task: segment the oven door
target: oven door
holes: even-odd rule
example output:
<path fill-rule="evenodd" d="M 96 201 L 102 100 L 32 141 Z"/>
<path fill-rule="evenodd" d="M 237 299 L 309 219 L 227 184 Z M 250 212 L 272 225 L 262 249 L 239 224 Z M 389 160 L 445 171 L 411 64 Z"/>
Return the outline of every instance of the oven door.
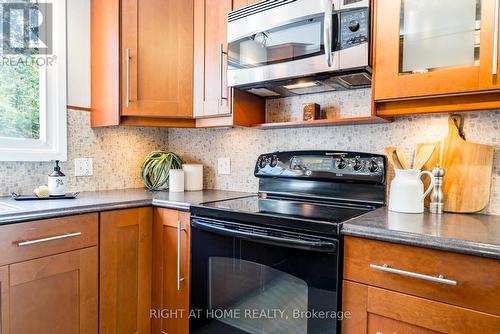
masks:
<path fill-rule="evenodd" d="M 191 300 L 190 333 L 206 333 L 229 334 L 243 333 L 262 334 L 299 334 L 338 333 L 340 312 L 339 275 L 339 240 L 319 237 L 241 224 L 194 217 L 191 223 L 191 267 Z"/>

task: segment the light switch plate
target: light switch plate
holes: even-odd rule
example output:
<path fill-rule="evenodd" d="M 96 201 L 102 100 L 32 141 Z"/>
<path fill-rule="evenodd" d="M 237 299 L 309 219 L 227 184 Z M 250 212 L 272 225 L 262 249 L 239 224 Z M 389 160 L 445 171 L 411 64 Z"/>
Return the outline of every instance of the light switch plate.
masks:
<path fill-rule="evenodd" d="M 92 176 L 93 174 L 93 159 L 91 158 L 76 158 L 78 159 L 74 159 L 74 162 L 75 176 Z"/>
<path fill-rule="evenodd" d="M 218 161 L 218 174 L 221 175 L 230 175 L 231 173 L 231 162 L 230 158 L 219 158 Z"/>

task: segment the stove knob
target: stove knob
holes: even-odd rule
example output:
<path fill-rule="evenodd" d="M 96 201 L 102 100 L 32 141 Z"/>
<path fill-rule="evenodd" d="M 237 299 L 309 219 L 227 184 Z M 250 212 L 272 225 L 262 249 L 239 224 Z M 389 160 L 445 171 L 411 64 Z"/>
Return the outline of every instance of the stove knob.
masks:
<path fill-rule="evenodd" d="M 353 168 L 356 172 L 357 171 L 361 170 L 363 166 L 362 162 L 358 159 L 355 159 L 354 161 Z"/>
<path fill-rule="evenodd" d="M 261 168 L 265 168 L 265 167 L 267 164 L 267 158 L 266 156 L 262 156 L 260 161 L 259 163 L 259 167 Z"/>
<path fill-rule="evenodd" d="M 351 32 L 355 32 L 359 30 L 360 29 L 360 25 L 359 21 L 355 20 L 353 20 L 349 22 L 348 27 Z"/>
<path fill-rule="evenodd" d="M 339 169 L 343 169 L 347 167 L 347 163 L 345 159 L 341 158 L 338 160 L 337 167 Z"/>
<path fill-rule="evenodd" d="M 372 160 L 369 164 L 369 171 L 372 173 L 377 172 L 379 169 L 377 162 Z"/>
<path fill-rule="evenodd" d="M 270 166 L 271 167 L 273 168 L 277 166 L 278 162 L 278 158 L 277 156 L 273 156 L 271 159 Z"/>

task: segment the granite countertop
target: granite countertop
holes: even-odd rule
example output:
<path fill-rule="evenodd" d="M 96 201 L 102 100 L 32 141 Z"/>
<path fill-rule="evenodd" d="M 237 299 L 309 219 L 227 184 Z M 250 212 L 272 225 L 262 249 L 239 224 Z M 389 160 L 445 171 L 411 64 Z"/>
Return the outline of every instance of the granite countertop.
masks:
<path fill-rule="evenodd" d="M 212 190 L 192 191 L 179 193 L 159 192 L 151 192 L 141 188 L 137 189 L 110 190 L 108 191 L 81 192 L 77 199 L 44 200 L 26 201 L 16 201 L 9 197 L 0 197 L 0 225 L 42 219 L 85 213 L 154 205 L 154 206 L 189 211 L 191 205 L 199 204 L 214 201 L 251 196 L 254 194 L 241 192 Z"/>
<path fill-rule="evenodd" d="M 385 208 L 381 208 L 350 220 L 343 224 L 341 233 L 348 236 L 353 236 L 411 245 L 428 248 L 486 257 L 500 259 L 500 216 L 473 214 L 456 214 L 446 213 L 442 215 L 436 215 L 428 213 L 420 214 L 407 214 L 392 212 Z"/>

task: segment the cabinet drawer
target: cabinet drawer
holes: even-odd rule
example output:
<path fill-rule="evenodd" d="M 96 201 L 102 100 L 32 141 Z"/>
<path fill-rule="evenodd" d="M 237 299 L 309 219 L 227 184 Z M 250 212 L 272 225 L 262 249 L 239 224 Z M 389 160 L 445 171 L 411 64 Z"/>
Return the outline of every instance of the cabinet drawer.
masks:
<path fill-rule="evenodd" d="M 490 313 L 500 315 L 500 299 L 497 294 L 500 289 L 500 261 L 484 258 L 390 243 L 350 237 L 345 237 L 345 249 L 344 278 L 353 281 L 384 288 L 472 309 Z"/>
<path fill-rule="evenodd" d="M 496 333 L 500 325 L 500 317 L 485 313 L 422 298 L 360 284 L 344 281 L 344 293 L 343 310 L 351 312 L 350 318 L 345 318 L 342 324 L 344 333 L 395 334 L 427 334 L 450 333 L 462 334 L 477 333 Z"/>
<path fill-rule="evenodd" d="M 97 245 L 98 239 L 98 215 L 95 213 L 82 215 L 36 221 L 9 225 L 0 227 L 0 261 L 0 265 L 9 264 L 50 255 Z"/>

